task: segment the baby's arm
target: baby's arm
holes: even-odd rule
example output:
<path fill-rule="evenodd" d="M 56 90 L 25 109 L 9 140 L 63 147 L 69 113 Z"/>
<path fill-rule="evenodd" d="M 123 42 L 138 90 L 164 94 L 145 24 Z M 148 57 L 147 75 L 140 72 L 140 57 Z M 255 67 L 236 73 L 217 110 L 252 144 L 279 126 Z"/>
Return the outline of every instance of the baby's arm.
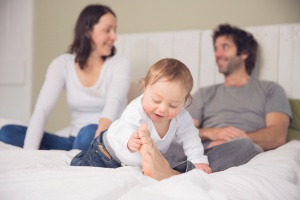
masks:
<path fill-rule="evenodd" d="M 140 138 L 139 139 L 139 134 L 138 132 L 134 132 L 129 139 L 129 140 L 127 144 L 128 149 L 132 152 L 135 152 L 139 150 L 142 144 Z"/>
<path fill-rule="evenodd" d="M 202 163 L 196 163 L 194 164 L 196 168 L 201 170 L 209 174 L 213 172 L 212 171 L 208 164 Z"/>

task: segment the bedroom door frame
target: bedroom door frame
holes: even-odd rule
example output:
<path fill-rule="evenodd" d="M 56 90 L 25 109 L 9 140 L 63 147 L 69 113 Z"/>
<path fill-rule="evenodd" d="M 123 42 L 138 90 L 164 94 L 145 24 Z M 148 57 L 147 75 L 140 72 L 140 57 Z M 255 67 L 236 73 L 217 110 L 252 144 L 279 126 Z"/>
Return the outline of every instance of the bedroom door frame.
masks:
<path fill-rule="evenodd" d="M 0 79 L 0 117 L 16 119 L 22 121 L 28 121 L 31 114 L 32 79 L 32 71 L 33 65 L 32 61 L 33 43 L 33 0 L 0 0 L 0 26 L 2 30 L 0 33 Z"/>

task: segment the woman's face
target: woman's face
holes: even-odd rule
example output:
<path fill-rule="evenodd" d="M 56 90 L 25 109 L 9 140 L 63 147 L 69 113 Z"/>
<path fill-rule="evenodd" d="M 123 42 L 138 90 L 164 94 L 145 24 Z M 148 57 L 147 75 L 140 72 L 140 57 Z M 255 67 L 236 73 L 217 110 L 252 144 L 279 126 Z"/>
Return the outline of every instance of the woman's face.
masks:
<path fill-rule="evenodd" d="M 98 56 L 109 56 L 111 53 L 113 46 L 114 43 L 117 38 L 116 33 L 116 20 L 115 16 L 110 13 L 107 13 L 100 18 L 97 24 L 94 25 L 93 29 L 89 32 L 92 43 L 93 50 L 92 53 L 97 55 Z"/>

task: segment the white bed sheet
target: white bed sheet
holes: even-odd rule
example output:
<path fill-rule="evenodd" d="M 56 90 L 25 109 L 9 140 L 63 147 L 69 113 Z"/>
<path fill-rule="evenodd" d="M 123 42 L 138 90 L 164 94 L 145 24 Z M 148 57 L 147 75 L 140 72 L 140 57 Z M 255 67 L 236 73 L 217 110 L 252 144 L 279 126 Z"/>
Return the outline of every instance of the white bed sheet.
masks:
<path fill-rule="evenodd" d="M 79 152 L 78 150 L 64 151 L 50 150 L 52 151 L 39 151 L 23 150 L 0 142 L 0 200 L 28 199 L 32 200 L 37 199 L 62 199 L 66 200 L 71 199 L 103 199 L 107 200 L 112 199 L 152 199 L 213 199 L 220 200 L 234 199 L 239 200 L 243 199 L 256 200 L 295 200 L 300 199 L 300 141 L 292 141 L 272 151 L 265 152 L 255 157 L 248 163 L 238 167 L 234 167 L 224 171 L 210 174 L 209 175 L 199 170 L 195 170 L 161 181 L 157 181 L 145 176 L 143 176 L 139 168 L 129 167 L 124 167 L 116 169 L 111 169 L 88 167 L 71 167 L 69 164 L 73 156 Z"/>

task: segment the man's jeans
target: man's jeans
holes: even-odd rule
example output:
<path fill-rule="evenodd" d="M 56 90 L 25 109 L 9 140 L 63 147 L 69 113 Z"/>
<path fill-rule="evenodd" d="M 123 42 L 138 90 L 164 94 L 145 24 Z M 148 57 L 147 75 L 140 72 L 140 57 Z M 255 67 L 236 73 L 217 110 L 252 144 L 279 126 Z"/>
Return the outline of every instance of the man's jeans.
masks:
<path fill-rule="evenodd" d="M 263 150 L 255 144 L 248 138 L 242 138 L 234 140 L 209 148 L 205 149 L 204 154 L 208 156 L 209 164 L 213 172 L 222 171 L 234 166 L 238 166 L 246 163 L 259 153 L 263 152 Z M 169 162 L 171 167 L 176 166 L 186 160 L 186 156 L 183 149 L 181 145 L 173 141 L 168 150 L 164 156 Z M 205 147 L 208 145 L 205 142 L 203 145 Z"/>

